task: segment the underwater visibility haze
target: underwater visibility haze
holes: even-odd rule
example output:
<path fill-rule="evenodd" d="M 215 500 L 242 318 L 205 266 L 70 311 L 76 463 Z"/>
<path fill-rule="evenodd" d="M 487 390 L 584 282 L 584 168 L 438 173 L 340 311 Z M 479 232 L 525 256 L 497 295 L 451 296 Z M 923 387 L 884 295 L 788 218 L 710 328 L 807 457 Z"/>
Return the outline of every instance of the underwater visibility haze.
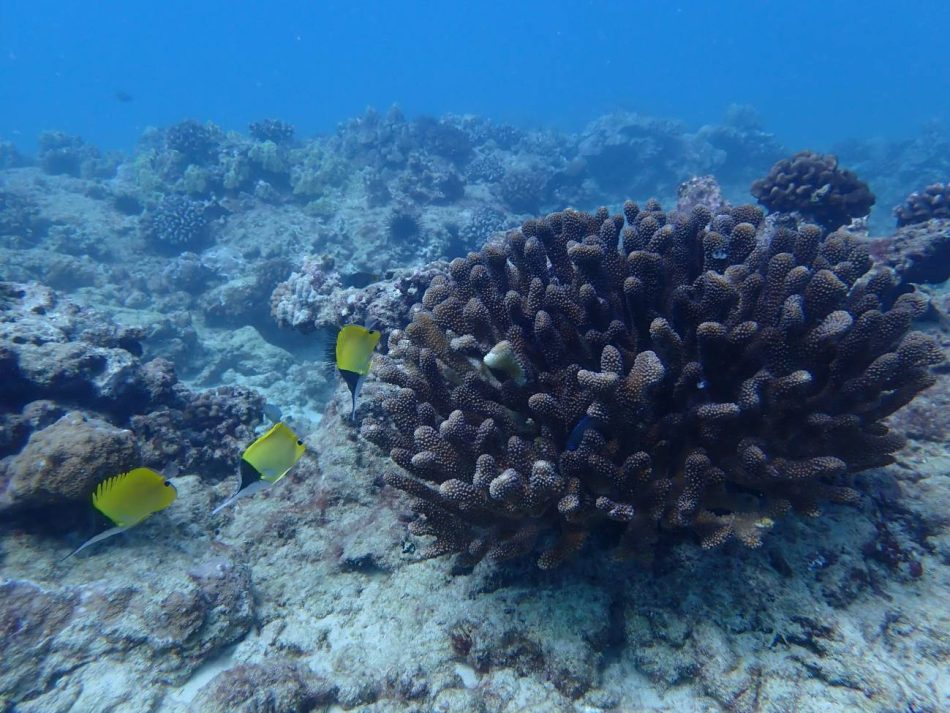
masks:
<path fill-rule="evenodd" d="M 936 713 L 950 708 L 950 454 L 949 450 L 950 106 L 945 59 L 950 10 L 944 3 L 769 2 L 193 3 L 160 3 L 2 3 L 0 11 L 0 713 L 607 712 L 659 711 Z"/>

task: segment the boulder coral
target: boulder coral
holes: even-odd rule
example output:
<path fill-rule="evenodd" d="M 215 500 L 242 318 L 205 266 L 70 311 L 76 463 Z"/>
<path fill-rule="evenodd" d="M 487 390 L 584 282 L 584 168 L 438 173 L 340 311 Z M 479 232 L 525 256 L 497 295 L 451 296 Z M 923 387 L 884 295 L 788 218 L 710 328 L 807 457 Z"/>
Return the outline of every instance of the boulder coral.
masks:
<path fill-rule="evenodd" d="M 875 202 L 875 197 L 866 183 L 859 179 L 853 172 L 840 167 L 836 156 L 803 151 L 789 158 L 783 159 L 775 163 L 768 175 L 752 184 L 751 191 L 760 204 L 772 211 L 781 212 L 797 212 L 806 219 L 813 221 L 828 229 L 833 229 L 849 224 L 852 219 L 866 216 Z"/>
<path fill-rule="evenodd" d="M 817 516 L 823 503 L 855 503 L 861 496 L 851 476 L 860 471 L 892 462 L 905 440 L 883 421 L 935 381 L 929 368 L 944 358 L 934 340 L 909 328 L 927 305 L 913 292 L 891 299 L 891 276 L 875 270 L 863 243 L 845 232 L 827 233 L 815 224 L 771 228 L 758 208 L 745 204 L 714 215 L 702 205 L 687 213 L 666 214 L 654 200 L 642 207 L 628 201 L 619 215 L 568 210 L 525 222 L 520 229 L 449 265 L 449 275 L 433 280 L 407 327 L 390 334 L 388 355 L 379 358 L 378 377 L 393 386 L 377 403 L 379 417 L 363 420 L 362 435 L 388 451 L 397 467 L 384 474 L 385 482 L 410 494 L 416 516 L 411 532 L 434 537 L 424 556 L 456 553 L 499 560 L 534 553 L 540 568 L 554 568 L 591 542 L 615 544 L 618 555 L 650 555 L 659 539 L 685 534 L 694 536 L 704 549 L 735 539 L 754 549 L 778 518 L 792 511 Z"/>
<path fill-rule="evenodd" d="M 938 182 L 910 194 L 901 205 L 896 207 L 894 211 L 898 227 L 927 222 L 934 219 L 950 219 L 950 182 L 944 184 Z"/>

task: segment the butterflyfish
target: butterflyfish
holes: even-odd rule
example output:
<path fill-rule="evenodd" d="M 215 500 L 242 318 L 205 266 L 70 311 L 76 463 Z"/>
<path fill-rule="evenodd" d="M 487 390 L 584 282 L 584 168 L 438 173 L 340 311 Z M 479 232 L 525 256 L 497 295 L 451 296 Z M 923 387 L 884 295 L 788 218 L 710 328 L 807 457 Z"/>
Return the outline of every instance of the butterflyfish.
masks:
<path fill-rule="evenodd" d="M 252 494 L 271 485 L 284 477 L 302 456 L 306 449 L 302 441 L 284 422 L 278 422 L 249 446 L 244 452 L 240 463 L 241 482 L 238 491 L 213 510 L 211 514 L 215 514 L 241 497 Z"/>
<path fill-rule="evenodd" d="M 166 508 L 174 502 L 177 496 L 176 488 L 158 472 L 144 467 L 139 467 L 127 472 L 107 478 L 98 484 L 92 496 L 92 505 L 109 519 L 115 526 L 100 533 L 88 540 L 66 557 L 70 557 L 93 544 L 120 533 L 140 523 L 153 514 Z"/>
<path fill-rule="evenodd" d="M 357 325 L 347 325 L 342 327 L 337 336 L 334 355 L 336 366 L 351 392 L 352 398 L 352 407 L 350 419 L 355 422 L 356 405 L 358 397 L 365 379 L 369 372 L 373 353 L 381 338 L 381 331 Z"/>

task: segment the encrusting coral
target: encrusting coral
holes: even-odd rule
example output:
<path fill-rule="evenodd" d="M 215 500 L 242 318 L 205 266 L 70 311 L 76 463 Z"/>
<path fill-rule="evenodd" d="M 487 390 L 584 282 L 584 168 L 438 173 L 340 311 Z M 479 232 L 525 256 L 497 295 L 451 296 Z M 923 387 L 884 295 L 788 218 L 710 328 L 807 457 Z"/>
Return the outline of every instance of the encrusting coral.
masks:
<path fill-rule="evenodd" d="M 701 205 L 686 213 L 666 213 L 652 200 L 642 209 L 627 201 L 623 216 L 569 210 L 527 222 L 504 238 L 451 263 L 448 276 L 435 278 L 406 329 L 390 334 L 388 356 L 380 357 L 377 376 L 395 387 L 380 404 L 389 418 L 364 420 L 362 435 L 387 450 L 397 466 L 384 480 L 412 496 L 415 534 L 435 536 L 424 556 L 462 552 L 472 559 L 504 559 L 539 551 L 538 566 L 550 569 L 575 554 L 591 539 L 616 543 L 619 555 L 649 554 L 656 539 L 669 533 L 692 532 L 706 549 L 735 538 L 754 548 L 777 517 L 793 510 L 814 516 L 822 502 L 854 503 L 859 497 L 850 477 L 857 471 L 891 462 L 904 440 L 881 422 L 934 381 L 928 367 L 944 358 L 932 339 L 908 328 L 926 306 L 914 293 L 885 301 L 892 278 L 875 270 L 862 242 L 843 232 L 824 233 L 816 224 L 771 228 L 759 209 L 745 204 L 715 215 Z"/>

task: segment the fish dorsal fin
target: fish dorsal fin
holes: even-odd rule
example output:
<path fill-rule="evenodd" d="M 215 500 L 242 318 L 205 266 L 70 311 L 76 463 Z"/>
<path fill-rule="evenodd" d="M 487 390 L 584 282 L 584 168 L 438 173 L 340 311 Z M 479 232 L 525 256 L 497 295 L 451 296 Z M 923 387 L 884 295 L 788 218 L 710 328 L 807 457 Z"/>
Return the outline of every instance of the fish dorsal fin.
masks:
<path fill-rule="evenodd" d="M 172 503 L 176 497 L 175 489 L 161 474 L 149 468 L 139 467 L 106 479 L 98 484 L 92 496 L 92 505 L 112 521 L 114 525 L 121 527 L 130 527 L 140 522 L 155 512 L 163 509 Z"/>

